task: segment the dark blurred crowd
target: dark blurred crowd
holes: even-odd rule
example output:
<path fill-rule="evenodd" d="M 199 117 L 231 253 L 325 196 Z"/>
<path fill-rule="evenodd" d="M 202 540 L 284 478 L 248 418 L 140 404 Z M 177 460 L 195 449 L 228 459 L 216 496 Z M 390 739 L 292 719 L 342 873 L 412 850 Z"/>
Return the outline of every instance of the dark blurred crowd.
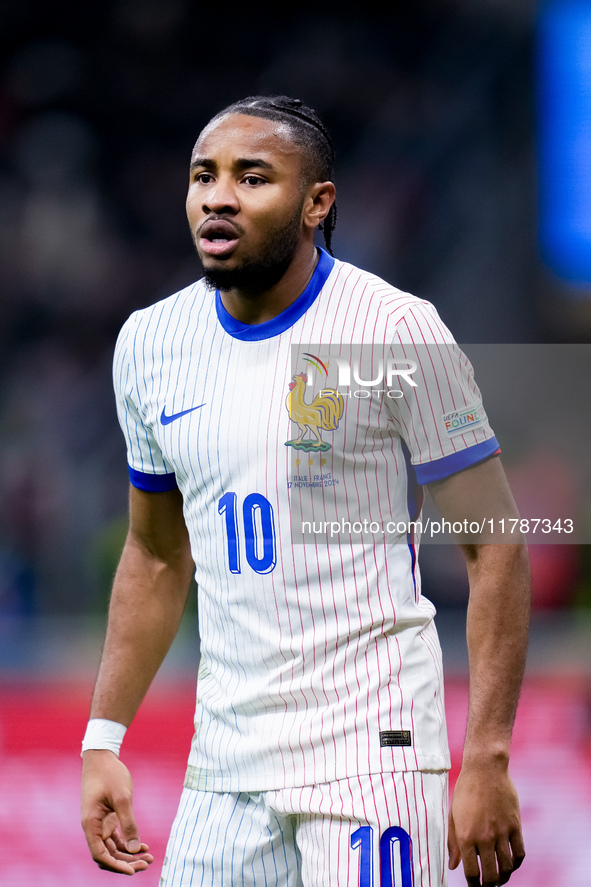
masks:
<path fill-rule="evenodd" d="M 213 113 L 237 98 L 254 93 L 284 93 L 300 97 L 319 111 L 335 138 L 340 216 L 333 243 L 336 254 L 434 302 L 460 341 L 547 341 L 552 335 L 538 307 L 539 266 L 535 240 L 535 163 L 532 55 L 534 1 L 417 0 L 398 11 L 349 12 L 337 4 L 279 5 L 274 14 L 248 6 L 226 8 L 184 0 L 89 0 L 85 3 L 3 0 L 0 25 L 0 616 L 87 612 L 102 605 L 124 529 L 126 489 L 125 454 L 112 403 L 110 365 L 117 330 L 131 311 L 165 296 L 200 276 L 183 212 L 188 160 L 197 134 Z"/>

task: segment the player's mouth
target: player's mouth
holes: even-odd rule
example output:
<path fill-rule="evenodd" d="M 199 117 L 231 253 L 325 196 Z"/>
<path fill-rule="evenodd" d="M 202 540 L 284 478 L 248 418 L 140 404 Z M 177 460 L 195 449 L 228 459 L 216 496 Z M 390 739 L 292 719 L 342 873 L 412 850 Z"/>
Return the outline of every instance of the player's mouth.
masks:
<path fill-rule="evenodd" d="M 217 220 L 209 219 L 203 223 L 198 231 L 198 241 L 199 251 L 209 256 L 220 258 L 229 256 L 235 248 L 242 233 L 242 229 L 234 223 L 226 220 L 220 219 Z"/>

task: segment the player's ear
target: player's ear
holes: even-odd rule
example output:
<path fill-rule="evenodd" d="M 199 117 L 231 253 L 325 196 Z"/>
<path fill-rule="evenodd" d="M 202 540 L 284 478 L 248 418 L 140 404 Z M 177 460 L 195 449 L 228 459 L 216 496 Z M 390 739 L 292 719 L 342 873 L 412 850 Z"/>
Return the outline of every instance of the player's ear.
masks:
<path fill-rule="evenodd" d="M 330 181 L 320 183 L 316 183 L 309 188 L 307 199 L 304 204 L 304 224 L 311 228 L 316 228 L 324 221 L 330 210 L 335 200 L 336 194 L 336 190 L 334 184 Z"/>

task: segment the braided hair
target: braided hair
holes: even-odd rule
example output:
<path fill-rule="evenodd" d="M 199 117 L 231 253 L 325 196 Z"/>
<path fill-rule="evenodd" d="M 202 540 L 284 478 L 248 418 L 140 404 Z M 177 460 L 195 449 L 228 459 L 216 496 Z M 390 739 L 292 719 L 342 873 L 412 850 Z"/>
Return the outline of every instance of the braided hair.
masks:
<path fill-rule="evenodd" d="M 330 135 L 315 111 L 299 100 L 285 96 L 251 96 L 231 104 L 212 118 L 211 123 L 230 114 L 240 114 L 273 120 L 289 125 L 294 143 L 304 150 L 304 168 L 307 179 L 312 183 L 332 180 L 335 153 Z M 332 255 L 332 234 L 336 225 L 337 214 L 336 203 L 333 203 L 324 221 L 319 227 L 323 232 L 327 250 Z"/>

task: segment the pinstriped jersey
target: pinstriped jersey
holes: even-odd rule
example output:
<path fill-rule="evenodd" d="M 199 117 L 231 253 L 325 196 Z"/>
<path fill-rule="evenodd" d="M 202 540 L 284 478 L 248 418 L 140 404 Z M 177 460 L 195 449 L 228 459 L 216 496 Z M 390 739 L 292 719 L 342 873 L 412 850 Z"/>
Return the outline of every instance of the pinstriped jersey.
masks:
<path fill-rule="evenodd" d="M 247 326 L 227 314 L 219 295 L 201 281 L 130 317 L 120 333 L 113 366 L 119 418 L 126 438 L 131 483 L 146 491 L 180 488 L 196 571 L 201 652 L 195 721 L 186 785 L 199 789 L 249 791 L 319 783 L 385 770 L 446 769 L 449 765 L 443 699 L 441 654 L 433 620 L 435 608 L 422 594 L 417 559 L 421 485 L 448 476 L 491 455 L 499 449 L 481 404 L 471 367 L 431 305 L 321 251 L 315 273 L 302 295 L 280 315 L 265 323 Z"/>

